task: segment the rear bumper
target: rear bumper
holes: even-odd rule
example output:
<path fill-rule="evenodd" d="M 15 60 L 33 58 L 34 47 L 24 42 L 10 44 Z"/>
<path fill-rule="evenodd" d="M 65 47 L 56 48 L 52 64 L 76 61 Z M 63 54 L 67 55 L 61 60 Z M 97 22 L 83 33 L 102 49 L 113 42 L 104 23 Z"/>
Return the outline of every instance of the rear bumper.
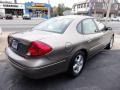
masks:
<path fill-rule="evenodd" d="M 13 59 L 12 55 L 11 57 L 9 53 L 11 53 L 12 52 L 12 49 L 11 52 L 9 51 L 9 47 L 7 50 L 6 48 L 6 54 L 8 57 L 8 59 L 11 65 L 15 68 L 21 72 L 26 76 L 31 78 L 38 79 L 46 77 L 57 74 L 58 73 L 63 72 L 67 70 L 67 64 L 66 60 L 62 60 L 61 62 L 52 63 L 45 65 L 37 67 L 29 67 L 26 65 L 24 65 L 16 61 L 14 57 Z M 14 54 L 15 55 L 16 55 L 14 52 L 13 52 Z M 13 56 L 16 57 L 17 57 L 17 56 Z"/>
<path fill-rule="evenodd" d="M 0 35 L 2 35 L 2 28 L 0 26 Z"/>
<path fill-rule="evenodd" d="M 2 35 L 2 32 L 0 32 L 0 35 Z"/>

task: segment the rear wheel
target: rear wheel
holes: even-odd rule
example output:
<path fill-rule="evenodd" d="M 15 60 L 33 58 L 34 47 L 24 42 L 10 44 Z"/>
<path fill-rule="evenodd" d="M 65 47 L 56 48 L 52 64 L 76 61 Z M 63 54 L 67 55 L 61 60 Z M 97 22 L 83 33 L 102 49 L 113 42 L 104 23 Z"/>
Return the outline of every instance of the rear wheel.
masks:
<path fill-rule="evenodd" d="M 114 40 L 114 36 L 113 36 L 110 41 L 108 45 L 107 45 L 105 49 L 111 49 L 113 46 Z"/>
<path fill-rule="evenodd" d="M 82 52 L 80 51 L 76 53 L 73 57 L 71 61 L 70 66 L 68 72 L 69 70 L 69 75 L 73 77 L 76 77 L 81 73 L 85 63 L 85 54 Z"/>

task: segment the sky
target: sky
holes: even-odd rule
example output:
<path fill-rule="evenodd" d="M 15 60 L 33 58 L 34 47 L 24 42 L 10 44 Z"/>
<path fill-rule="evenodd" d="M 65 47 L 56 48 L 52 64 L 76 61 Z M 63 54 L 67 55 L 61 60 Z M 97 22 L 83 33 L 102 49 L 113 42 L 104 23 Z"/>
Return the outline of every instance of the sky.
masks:
<path fill-rule="evenodd" d="M 49 0 L 51 5 L 54 6 L 56 6 L 60 3 L 64 3 L 66 5 L 64 6 L 71 7 L 72 7 L 73 4 L 77 2 L 86 1 L 84 0 Z M 48 0 L 17 0 L 18 3 L 30 2 L 31 1 L 38 3 L 48 3 Z M 14 2 L 14 0 L 0 0 L 1 1 L 10 1 Z M 120 0 L 118 0 L 119 1 L 120 3 Z"/>

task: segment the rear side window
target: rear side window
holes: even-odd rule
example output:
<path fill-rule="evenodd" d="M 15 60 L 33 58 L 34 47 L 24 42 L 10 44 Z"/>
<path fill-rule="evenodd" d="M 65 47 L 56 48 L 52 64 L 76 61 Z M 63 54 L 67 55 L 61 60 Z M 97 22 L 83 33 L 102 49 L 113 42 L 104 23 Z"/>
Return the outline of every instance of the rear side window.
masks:
<path fill-rule="evenodd" d="M 84 21 L 83 19 L 82 25 L 83 29 L 83 33 L 85 34 L 89 34 L 96 33 L 94 32 L 98 29 L 97 28 L 93 20 L 91 19 L 85 19 Z"/>

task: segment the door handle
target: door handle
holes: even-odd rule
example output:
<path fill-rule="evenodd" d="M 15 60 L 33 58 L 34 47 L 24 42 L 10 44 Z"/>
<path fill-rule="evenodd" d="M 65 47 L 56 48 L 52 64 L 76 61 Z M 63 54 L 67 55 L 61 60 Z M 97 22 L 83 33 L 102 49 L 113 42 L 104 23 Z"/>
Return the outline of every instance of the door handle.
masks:
<path fill-rule="evenodd" d="M 105 38 L 105 36 L 102 36 L 102 38 Z"/>
<path fill-rule="evenodd" d="M 87 41 L 89 42 L 88 43 L 92 41 L 92 39 L 91 39 Z"/>

